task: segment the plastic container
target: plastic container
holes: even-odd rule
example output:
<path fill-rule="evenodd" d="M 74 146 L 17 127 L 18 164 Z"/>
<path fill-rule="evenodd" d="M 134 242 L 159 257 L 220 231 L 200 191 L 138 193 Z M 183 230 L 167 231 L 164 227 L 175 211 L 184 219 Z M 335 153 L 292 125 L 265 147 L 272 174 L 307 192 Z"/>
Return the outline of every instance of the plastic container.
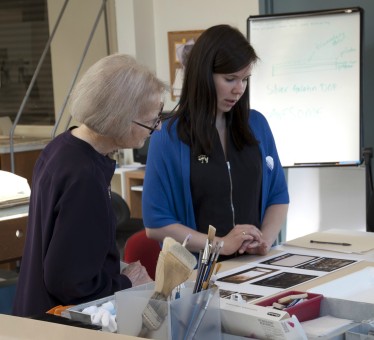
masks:
<path fill-rule="evenodd" d="M 320 313 L 320 307 L 323 296 L 322 294 L 308 293 L 308 297 L 306 300 L 288 308 L 283 309 L 283 311 L 287 311 L 290 315 L 290 316 L 295 315 L 298 319 L 301 322 L 313 319 L 319 317 Z M 291 295 L 301 294 L 305 292 L 295 291 L 288 291 L 284 292 L 258 302 L 255 304 L 262 306 L 272 306 L 273 302 L 277 302 L 280 298 Z"/>
<path fill-rule="evenodd" d="M 209 289 L 193 294 L 194 282 L 184 282 L 184 287 L 181 288 L 179 299 L 164 301 L 150 299 L 155 289 L 149 289 L 150 284 L 131 288 L 114 293 L 117 306 L 117 319 L 118 329 L 117 333 L 127 335 L 138 336 L 144 324 L 143 313 L 149 303 L 154 306 L 158 306 L 157 311 L 167 311 L 166 316 L 162 314 L 161 325 L 158 329 L 150 330 L 146 336 L 142 335 L 142 338 L 146 338 L 163 340 L 170 339 L 181 339 L 188 334 L 192 336 L 187 339 L 210 339 L 221 340 L 222 336 L 221 330 L 220 301 L 218 289 Z M 156 318 L 156 323 L 161 319 Z"/>

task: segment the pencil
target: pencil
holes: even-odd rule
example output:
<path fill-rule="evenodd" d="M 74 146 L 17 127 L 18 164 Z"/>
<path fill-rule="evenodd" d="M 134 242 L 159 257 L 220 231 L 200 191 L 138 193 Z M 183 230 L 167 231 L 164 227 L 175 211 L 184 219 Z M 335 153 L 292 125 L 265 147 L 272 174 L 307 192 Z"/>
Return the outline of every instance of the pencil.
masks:
<path fill-rule="evenodd" d="M 321 241 L 314 240 L 310 240 L 310 243 L 323 244 L 334 245 L 347 246 L 351 246 L 351 244 L 350 243 L 340 242 Z"/>

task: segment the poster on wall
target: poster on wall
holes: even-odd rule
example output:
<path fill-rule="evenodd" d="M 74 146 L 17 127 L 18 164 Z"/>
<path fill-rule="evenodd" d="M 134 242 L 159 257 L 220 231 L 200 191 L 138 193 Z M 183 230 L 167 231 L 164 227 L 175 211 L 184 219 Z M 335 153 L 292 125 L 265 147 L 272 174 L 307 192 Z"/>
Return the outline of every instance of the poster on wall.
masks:
<path fill-rule="evenodd" d="M 168 32 L 169 59 L 170 73 L 170 86 L 171 98 L 174 102 L 180 96 L 183 82 L 184 74 L 184 70 L 186 63 L 188 55 L 197 39 L 204 30 L 192 30 L 190 31 L 174 31 Z"/>

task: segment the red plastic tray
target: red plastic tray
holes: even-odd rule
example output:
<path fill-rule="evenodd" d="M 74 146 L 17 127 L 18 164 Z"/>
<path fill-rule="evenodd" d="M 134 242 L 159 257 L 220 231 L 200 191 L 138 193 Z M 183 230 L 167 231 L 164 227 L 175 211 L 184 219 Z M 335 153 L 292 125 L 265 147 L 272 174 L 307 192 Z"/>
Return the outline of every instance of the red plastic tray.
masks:
<path fill-rule="evenodd" d="M 286 311 L 291 315 L 289 316 L 295 315 L 300 322 L 310 320 L 319 317 L 320 311 L 320 306 L 323 295 L 319 294 L 311 293 L 307 292 L 308 296 L 307 300 L 301 302 L 294 306 L 289 307 L 283 310 Z M 273 302 L 277 302 L 281 298 L 290 295 L 300 294 L 305 292 L 297 291 L 287 291 L 258 302 L 256 305 L 265 306 L 272 306 Z"/>

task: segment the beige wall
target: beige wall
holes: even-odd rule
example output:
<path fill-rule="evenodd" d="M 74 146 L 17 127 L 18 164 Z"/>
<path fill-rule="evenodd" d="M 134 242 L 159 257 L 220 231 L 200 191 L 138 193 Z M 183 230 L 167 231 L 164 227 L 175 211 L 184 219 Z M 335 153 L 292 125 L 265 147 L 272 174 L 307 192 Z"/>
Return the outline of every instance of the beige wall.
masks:
<path fill-rule="evenodd" d="M 66 97 L 69 89 L 70 89 L 92 29 L 103 0 L 77 0 L 69 1 L 51 44 L 51 58 L 54 93 L 55 115 L 57 117 L 62 109 Z M 91 65 L 99 59 L 107 54 L 104 20 L 102 15 L 85 58 L 79 73 L 80 76 Z M 48 10 L 50 33 L 51 34 L 63 5 L 64 0 L 48 0 Z M 18 126 L 17 129 L 17 134 L 35 135 L 49 137 L 53 127 Z M 66 122 L 69 116 L 68 106 L 59 127 L 58 133 L 65 129 Z"/>
<path fill-rule="evenodd" d="M 202 1 L 194 0 L 115 0 L 116 16 L 116 26 L 118 41 L 118 52 L 127 53 L 134 56 L 140 62 L 146 65 L 156 73 L 158 77 L 168 84 L 170 83 L 169 60 L 167 33 L 169 31 L 200 30 L 218 24 L 229 24 L 239 28 L 246 36 L 246 24 L 248 16 L 259 14 L 258 0 L 206 0 Z M 170 111 L 177 103 L 172 101 L 168 93 L 165 99 L 165 109 Z M 125 163 L 133 163 L 132 150 L 125 150 Z"/>
<path fill-rule="evenodd" d="M 51 49 L 52 68 L 54 92 L 55 105 L 56 115 L 60 113 L 67 94 L 70 88 L 88 40 L 91 31 L 102 3 L 102 0 L 80 0 L 78 1 L 70 1 L 67 6 L 59 27 L 52 42 Z M 79 76 L 91 65 L 99 59 L 107 54 L 104 20 L 102 15 L 87 53 L 85 60 L 82 65 Z M 51 33 L 55 24 L 64 0 L 48 0 L 48 10 Z M 61 124 L 62 129 L 66 124 Z M 64 118 L 68 117 L 67 113 Z"/>
<path fill-rule="evenodd" d="M 230 24 L 240 29 L 246 36 L 246 22 L 249 15 L 257 15 L 259 11 L 258 0 L 206 0 L 202 1 L 194 0 L 116 0 L 117 25 L 118 43 L 119 52 L 128 53 L 136 56 L 137 60 L 145 64 L 156 72 L 157 76 L 169 84 L 169 62 L 167 32 L 172 31 L 195 30 L 205 29 L 216 24 Z M 165 109 L 171 109 L 176 103 L 171 101 L 168 94 Z"/>
<path fill-rule="evenodd" d="M 111 41 L 111 52 L 119 52 L 131 54 L 136 57 L 138 61 L 146 65 L 168 84 L 169 80 L 169 65 L 167 32 L 171 31 L 205 29 L 215 24 L 226 23 L 237 27 L 246 35 L 246 21 L 249 15 L 258 15 L 258 0 L 206 0 L 202 1 L 192 0 L 108 0 L 109 23 L 112 28 L 111 37 L 115 36 L 115 41 Z M 91 30 L 103 0 L 76 0 L 69 1 L 51 46 L 51 53 L 54 93 L 55 111 L 56 117 L 60 114 L 68 91 L 71 86 Z M 101 18 L 84 62 L 81 68 L 80 75 L 91 65 L 96 61 L 107 54 L 105 35 L 104 20 Z M 50 31 L 52 31 L 65 0 L 48 0 L 48 10 L 50 26 Z M 38 127 L 18 126 L 16 133 L 20 134 L 42 136 L 48 137 L 52 131 L 52 127 Z M 61 132 L 69 115 L 68 106 L 58 131 Z M 165 109 L 171 109 L 175 104 L 167 94 Z"/>

